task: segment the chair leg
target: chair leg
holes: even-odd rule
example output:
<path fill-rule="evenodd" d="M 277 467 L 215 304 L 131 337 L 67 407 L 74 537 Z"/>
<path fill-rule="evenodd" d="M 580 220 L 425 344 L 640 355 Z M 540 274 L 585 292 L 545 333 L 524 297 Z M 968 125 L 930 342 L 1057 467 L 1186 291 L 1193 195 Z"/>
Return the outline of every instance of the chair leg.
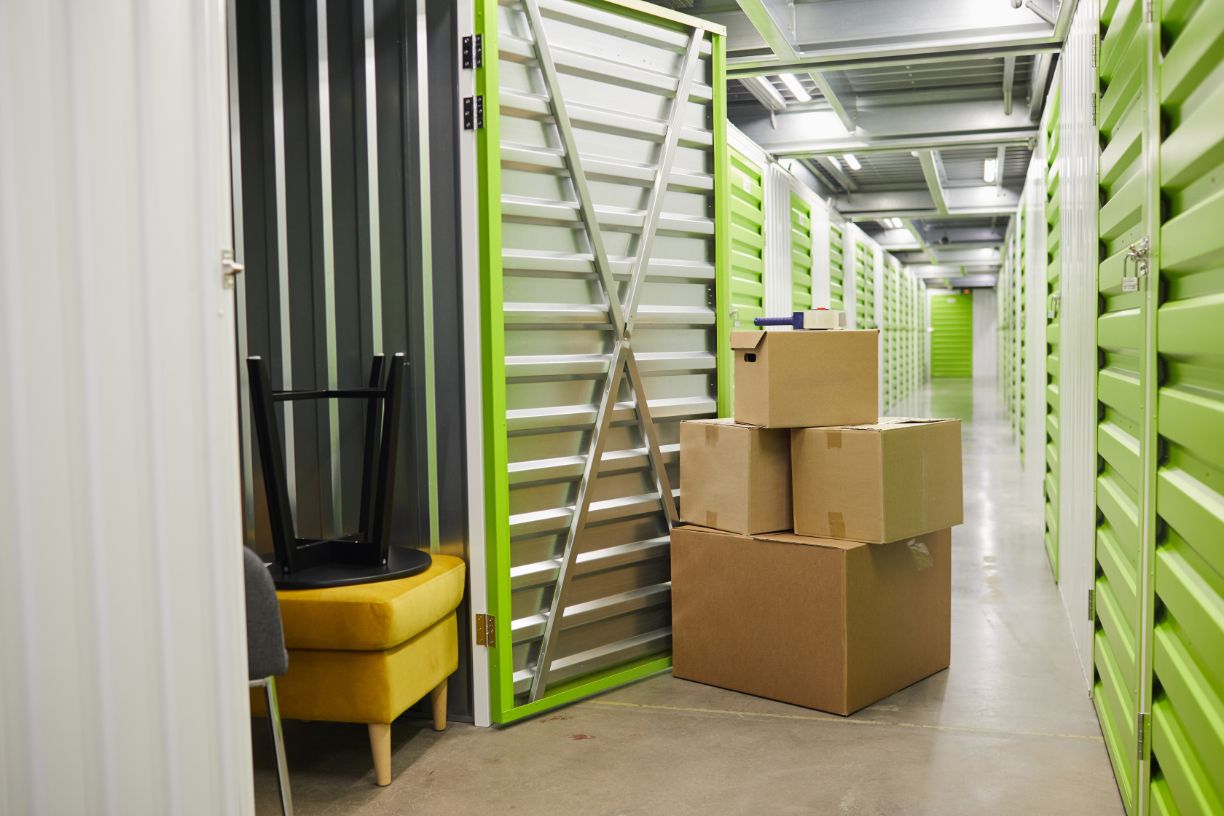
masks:
<path fill-rule="evenodd" d="M 380 786 L 388 786 L 391 781 L 391 723 L 374 723 L 368 725 L 369 738 L 376 778 L 376 783 Z"/>
<path fill-rule="evenodd" d="M 438 732 L 445 730 L 447 717 L 447 693 L 448 679 L 443 679 L 441 683 L 430 691 L 430 700 L 432 709 L 433 729 Z"/>
<path fill-rule="evenodd" d="M 293 816 L 293 807 L 284 748 L 284 742 L 275 686 L 274 678 L 268 677 L 264 684 L 269 719 L 273 738 L 282 811 L 285 816 Z"/>

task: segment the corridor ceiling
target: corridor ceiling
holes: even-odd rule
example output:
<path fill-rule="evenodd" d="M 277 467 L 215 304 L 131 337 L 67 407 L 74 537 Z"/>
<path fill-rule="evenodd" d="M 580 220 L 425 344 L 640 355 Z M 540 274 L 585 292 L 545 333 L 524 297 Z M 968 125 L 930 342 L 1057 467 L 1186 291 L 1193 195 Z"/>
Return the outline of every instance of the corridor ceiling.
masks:
<path fill-rule="evenodd" d="M 836 207 L 922 276 L 980 283 L 998 272 L 1003 239 L 1023 187 L 1053 67 L 1074 10 L 1073 0 L 792 0 L 660 0 L 728 27 L 729 117 L 734 124 L 772 155 L 797 162 L 819 178 Z"/>

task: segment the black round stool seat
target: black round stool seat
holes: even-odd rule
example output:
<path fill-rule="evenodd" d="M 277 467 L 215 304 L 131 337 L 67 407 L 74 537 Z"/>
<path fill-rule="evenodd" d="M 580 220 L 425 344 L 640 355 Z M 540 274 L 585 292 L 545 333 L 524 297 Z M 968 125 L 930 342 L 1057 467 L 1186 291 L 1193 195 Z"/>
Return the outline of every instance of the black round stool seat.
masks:
<path fill-rule="evenodd" d="M 409 548 L 392 546 L 388 548 L 387 564 L 379 566 L 353 563 L 329 562 L 285 574 L 279 562 L 274 560 L 269 569 L 277 589 L 305 589 L 335 587 L 397 579 L 419 574 L 430 567 L 432 560 L 428 552 Z"/>

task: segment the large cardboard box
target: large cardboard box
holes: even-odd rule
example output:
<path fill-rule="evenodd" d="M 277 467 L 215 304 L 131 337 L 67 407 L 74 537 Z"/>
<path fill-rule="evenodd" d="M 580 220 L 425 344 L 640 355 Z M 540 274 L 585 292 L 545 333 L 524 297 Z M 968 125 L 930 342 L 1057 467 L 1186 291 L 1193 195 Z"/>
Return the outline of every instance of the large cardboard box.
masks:
<path fill-rule="evenodd" d="M 792 430 L 792 464 L 796 533 L 878 543 L 893 541 L 960 524 L 963 520 L 961 429 L 959 420 L 883 418 L 878 422 L 851 427 Z"/>
<path fill-rule="evenodd" d="M 748 537 L 691 526 L 674 527 L 671 540 L 674 676 L 839 714 L 850 714 L 950 665 L 951 536 L 949 529 L 886 545 L 802 537 L 788 533 Z"/>
<path fill-rule="evenodd" d="M 793 523 L 789 431 L 785 429 L 767 429 L 737 423 L 730 419 L 683 421 L 680 432 L 680 459 L 681 517 L 686 521 L 708 527 L 748 534 L 791 529 Z"/>
<path fill-rule="evenodd" d="M 734 373 L 734 415 L 737 422 L 773 428 L 844 425 L 875 422 L 878 417 L 878 330 L 830 330 L 826 331 L 745 331 L 732 333 L 731 345 L 735 352 Z"/>

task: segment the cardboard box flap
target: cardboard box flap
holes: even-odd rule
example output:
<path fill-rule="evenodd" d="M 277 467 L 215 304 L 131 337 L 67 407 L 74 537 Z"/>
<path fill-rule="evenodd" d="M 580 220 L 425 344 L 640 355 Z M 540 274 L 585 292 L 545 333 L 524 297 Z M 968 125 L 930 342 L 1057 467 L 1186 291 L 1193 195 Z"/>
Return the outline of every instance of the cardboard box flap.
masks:
<path fill-rule="evenodd" d="M 872 545 L 862 542 L 828 538 L 804 536 L 789 532 L 756 535 L 755 538 L 769 541 L 843 550 L 851 550 Z"/>
<path fill-rule="evenodd" d="M 830 427 L 828 431 L 872 431 L 877 432 L 899 427 L 935 424 L 943 422 L 958 421 L 947 418 L 917 418 L 881 417 L 877 422 L 873 423 L 835 427 Z"/>
<path fill-rule="evenodd" d="M 765 337 L 766 331 L 733 331 L 731 334 L 730 344 L 731 348 L 736 350 L 753 349 L 759 346 Z"/>
<path fill-rule="evenodd" d="M 738 422 L 732 418 L 708 418 L 687 420 L 683 420 L 684 425 L 685 424 L 720 427 L 734 427 L 748 429 L 757 429 L 759 426 Z"/>

